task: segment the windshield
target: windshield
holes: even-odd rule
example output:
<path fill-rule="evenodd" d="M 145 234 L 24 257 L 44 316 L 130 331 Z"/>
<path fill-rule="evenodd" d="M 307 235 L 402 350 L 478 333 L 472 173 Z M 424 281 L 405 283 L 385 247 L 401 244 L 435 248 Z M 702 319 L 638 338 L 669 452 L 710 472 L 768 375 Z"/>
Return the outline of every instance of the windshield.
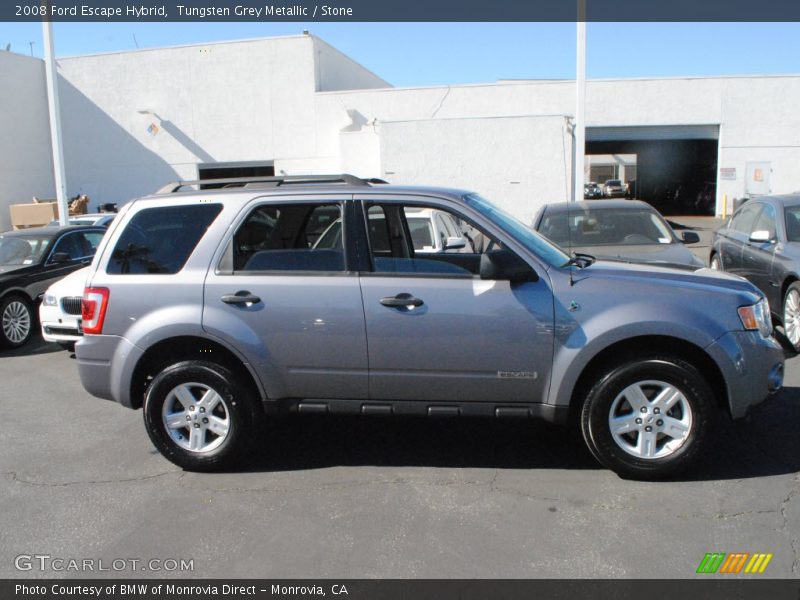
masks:
<path fill-rule="evenodd" d="M 655 213 L 647 209 L 634 209 L 616 208 L 583 210 L 576 208 L 574 212 L 559 211 L 546 214 L 539 226 L 539 232 L 558 245 L 567 249 L 577 246 L 642 245 L 667 244 L 675 243 L 675 239 L 667 224 Z"/>
<path fill-rule="evenodd" d="M 50 242 L 50 237 L 38 235 L 0 235 L 0 267 L 9 266 L 29 265 L 39 263 Z"/>
<path fill-rule="evenodd" d="M 499 225 L 518 242 L 522 244 L 528 249 L 551 266 L 562 266 L 568 262 L 569 257 L 559 248 L 514 217 L 503 211 L 487 200 L 476 194 L 471 194 L 464 197 L 465 203 Z"/>

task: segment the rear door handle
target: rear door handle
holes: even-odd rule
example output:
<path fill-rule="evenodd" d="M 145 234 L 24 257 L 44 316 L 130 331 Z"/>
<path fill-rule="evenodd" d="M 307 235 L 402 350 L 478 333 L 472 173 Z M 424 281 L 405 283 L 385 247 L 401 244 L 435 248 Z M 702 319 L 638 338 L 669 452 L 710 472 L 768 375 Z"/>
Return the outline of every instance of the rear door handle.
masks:
<path fill-rule="evenodd" d="M 250 291 L 242 290 L 232 294 L 226 294 L 221 297 L 221 301 L 227 304 L 242 305 L 253 305 L 261 302 L 260 297 L 251 294 Z"/>
<path fill-rule="evenodd" d="M 385 297 L 380 300 L 380 303 L 385 306 L 395 308 L 415 308 L 423 305 L 424 303 L 422 300 L 414 297 L 410 294 L 406 293 L 401 293 L 391 297 Z"/>

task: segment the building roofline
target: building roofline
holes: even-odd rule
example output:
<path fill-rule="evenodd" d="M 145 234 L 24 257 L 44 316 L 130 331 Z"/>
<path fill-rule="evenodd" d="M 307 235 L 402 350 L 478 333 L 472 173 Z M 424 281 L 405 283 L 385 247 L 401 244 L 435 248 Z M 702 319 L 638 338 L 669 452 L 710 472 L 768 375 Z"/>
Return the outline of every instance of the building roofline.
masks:
<path fill-rule="evenodd" d="M 135 48 L 120 50 L 65 56 L 58 56 L 57 61 L 87 58 L 101 57 L 122 54 L 133 54 L 166 50 L 174 50 L 197 47 L 203 47 L 230 44 L 252 43 L 256 42 L 273 41 L 279 41 L 291 39 L 307 39 L 312 36 L 300 33 L 302 34 L 291 34 L 280 36 L 256 37 L 252 38 L 229 40 L 171 45 L 145 48 Z"/>
<path fill-rule="evenodd" d="M 362 69 L 385 84 L 387 88 L 392 89 L 393 85 L 385 79 L 344 52 L 313 33 L 309 33 L 307 37 L 311 37 L 316 42 L 318 42 L 326 46 L 351 63 Z M 362 88 L 365 89 L 384 89 L 382 88 Z"/>
<path fill-rule="evenodd" d="M 387 88 L 378 88 L 317 92 L 317 94 L 344 94 L 368 92 L 396 92 L 469 88 L 536 85 L 572 85 L 576 81 L 572 79 L 502 79 L 494 82 L 455 84 L 440 84 L 424 86 L 402 86 Z M 794 74 L 789 73 L 785 74 L 751 74 L 704 76 L 672 76 L 658 77 L 652 76 L 644 77 L 592 78 L 587 80 L 587 84 L 602 83 L 637 82 L 654 81 L 709 80 L 752 79 L 784 79 L 793 78 L 800 79 L 800 73 Z"/>

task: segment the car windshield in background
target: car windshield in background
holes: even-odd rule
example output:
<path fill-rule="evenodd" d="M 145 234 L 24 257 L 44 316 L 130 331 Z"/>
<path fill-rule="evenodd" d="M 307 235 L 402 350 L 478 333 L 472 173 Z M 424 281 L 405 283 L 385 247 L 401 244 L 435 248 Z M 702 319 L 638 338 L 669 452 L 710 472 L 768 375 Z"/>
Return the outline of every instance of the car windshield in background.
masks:
<path fill-rule="evenodd" d="M 785 208 L 785 216 L 787 241 L 792 242 L 800 242 L 800 205 L 796 206 L 789 206 Z"/>
<path fill-rule="evenodd" d="M 39 263 L 51 240 L 50 237 L 32 235 L 28 236 L 22 235 L 7 235 L 5 236 L 0 236 L 0 266 L 11 266 L 35 264 Z"/>
<path fill-rule="evenodd" d="M 523 245 L 540 258 L 552 266 L 561 267 L 569 261 L 569 256 L 562 250 L 514 217 L 510 215 L 477 194 L 470 194 L 464 197 L 465 203 L 498 224 Z"/>
<path fill-rule="evenodd" d="M 579 246 L 671 244 L 675 241 L 672 233 L 666 224 L 654 212 L 644 209 L 606 208 L 595 210 L 583 210 L 577 209 L 573 212 L 557 212 L 545 215 L 539 228 L 539 232 L 550 240 L 563 247 Z"/>

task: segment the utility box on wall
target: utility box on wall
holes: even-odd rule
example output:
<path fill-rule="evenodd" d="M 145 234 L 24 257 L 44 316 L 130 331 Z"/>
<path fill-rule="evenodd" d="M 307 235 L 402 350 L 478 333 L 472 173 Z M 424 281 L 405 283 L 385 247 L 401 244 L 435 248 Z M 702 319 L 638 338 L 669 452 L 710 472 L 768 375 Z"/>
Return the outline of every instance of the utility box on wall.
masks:
<path fill-rule="evenodd" d="M 771 162 L 761 161 L 752 161 L 746 163 L 745 186 L 745 191 L 748 196 L 768 195 L 771 190 L 770 186 Z"/>

